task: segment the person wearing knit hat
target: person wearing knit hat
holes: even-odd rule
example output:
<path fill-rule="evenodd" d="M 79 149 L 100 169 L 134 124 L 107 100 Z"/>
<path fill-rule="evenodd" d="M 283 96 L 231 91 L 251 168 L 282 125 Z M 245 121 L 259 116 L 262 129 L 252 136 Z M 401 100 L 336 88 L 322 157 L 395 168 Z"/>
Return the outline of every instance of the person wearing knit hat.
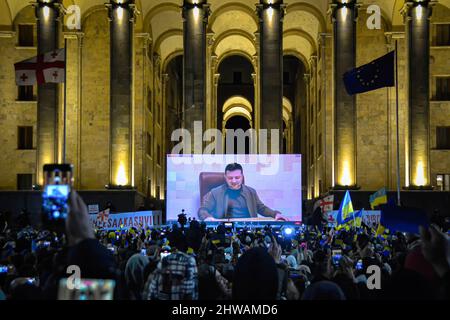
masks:
<path fill-rule="evenodd" d="M 149 261 L 148 257 L 140 254 L 134 254 L 128 261 L 125 268 L 125 276 L 126 282 L 131 294 L 131 298 L 135 300 L 141 300 L 142 298 L 141 294 L 144 288 L 144 284 L 146 279 L 144 279 L 144 270 Z"/>
<path fill-rule="evenodd" d="M 347 300 L 342 290 L 338 285 L 333 282 L 329 281 L 320 281 L 313 284 L 306 289 L 303 295 L 302 300 L 308 300 L 306 301 L 315 300 Z"/>

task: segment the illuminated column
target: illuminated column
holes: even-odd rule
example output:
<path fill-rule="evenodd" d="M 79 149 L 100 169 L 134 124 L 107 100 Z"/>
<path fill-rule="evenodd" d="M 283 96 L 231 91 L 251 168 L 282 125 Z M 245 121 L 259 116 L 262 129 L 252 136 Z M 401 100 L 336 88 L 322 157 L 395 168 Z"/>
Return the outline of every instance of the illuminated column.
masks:
<path fill-rule="evenodd" d="M 254 129 L 259 132 L 261 122 L 260 121 L 261 108 L 260 103 L 260 77 L 261 73 L 260 62 L 260 59 L 257 58 L 260 56 L 260 35 L 259 31 L 254 33 L 254 38 L 256 50 L 256 54 L 252 58 L 252 63 L 254 70 L 254 74 L 252 74 L 253 81 L 254 85 L 254 107 L 253 111 L 254 119 Z"/>
<path fill-rule="evenodd" d="M 259 93 L 258 88 L 259 84 L 258 79 L 258 75 L 257 73 L 253 73 L 251 74 L 252 78 L 254 87 L 254 97 L 253 116 L 254 127 L 251 127 L 257 131 L 259 130 L 258 123 L 259 125 Z M 256 66 L 254 69 L 257 70 Z M 257 62 L 256 65 L 257 67 Z"/>
<path fill-rule="evenodd" d="M 279 152 L 282 151 L 283 136 L 282 129 L 282 109 L 283 87 L 282 77 L 283 73 L 282 38 L 283 26 L 283 20 L 285 8 L 282 0 L 261 0 L 257 7 L 257 12 L 259 16 L 260 49 L 259 53 L 260 71 L 260 86 L 259 90 L 260 96 L 260 129 L 268 129 L 267 137 L 268 137 L 267 153 L 271 153 L 271 138 L 270 129 L 277 129 L 279 133 Z"/>
<path fill-rule="evenodd" d="M 316 198 L 319 194 L 318 181 L 319 167 L 318 154 L 319 156 L 318 141 L 319 132 L 318 115 L 318 98 L 317 75 L 317 56 L 313 54 L 310 58 L 309 63 L 311 67 L 310 82 L 310 95 L 309 100 L 313 107 L 311 114 L 312 117 L 311 122 L 313 125 L 313 131 L 311 135 L 311 140 L 314 147 L 314 155 L 313 153 L 314 160 L 313 167 L 314 173 L 314 181 L 313 179 L 314 193 L 311 198 Z"/>
<path fill-rule="evenodd" d="M 345 88 L 343 80 L 343 74 L 351 69 L 355 68 L 356 58 L 356 19 L 357 15 L 356 0 L 336 0 L 331 4 L 333 23 L 334 49 L 334 108 L 335 112 L 334 149 L 334 162 L 335 188 L 347 187 L 356 187 L 356 100 L 355 96 L 348 95 Z"/>
<path fill-rule="evenodd" d="M 214 124 L 217 117 L 217 114 L 214 113 L 213 107 L 213 103 L 212 99 L 214 94 L 213 92 L 214 88 L 214 84 L 215 62 L 217 60 L 217 56 L 215 56 L 213 51 L 215 39 L 214 38 L 214 33 L 211 32 L 207 33 L 206 66 L 206 100 L 205 98 L 206 104 L 205 108 L 206 112 L 206 122 L 205 129 L 215 128 Z"/>
<path fill-rule="evenodd" d="M 311 181 L 314 181 L 314 176 L 310 169 L 312 165 L 311 160 L 310 162 L 311 157 L 310 153 L 311 147 L 310 149 L 311 143 L 311 122 L 312 120 L 310 116 L 310 107 L 311 109 L 310 100 L 310 81 L 311 75 L 304 72 L 304 79 L 306 90 L 306 109 L 305 107 L 306 113 L 306 145 L 307 143 L 306 149 L 307 151 L 306 155 L 301 156 L 306 156 L 306 160 L 304 157 L 302 160 L 306 165 L 307 177 L 307 198 L 312 199 L 314 195 L 311 192 L 310 186 L 312 185 Z"/>
<path fill-rule="evenodd" d="M 217 101 L 218 83 L 220 75 L 220 74 L 216 73 L 217 68 L 218 58 L 216 55 L 212 55 L 211 58 L 211 128 L 219 128 L 218 125 L 218 112 Z"/>
<path fill-rule="evenodd" d="M 132 100 L 133 69 L 132 65 L 133 59 L 133 34 L 135 7 L 133 0 L 112 0 L 107 6 L 109 10 L 110 26 L 110 139 L 110 186 L 115 187 L 119 186 L 124 187 L 129 187 L 132 183 Z"/>
<path fill-rule="evenodd" d="M 194 141 L 194 121 L 202 121 L 204 129 L 206 116 L 205 111 L 206 97 L 205 93 L 206 87 L 206 27 L 210 10 L 206 0 L 184 0 L 182 9 L 183 23 L 183 45 L 184 49 L 183 62 L 183 106 L 184 110 L 183 115 L 183 127 L 191 133 L 192 141 Z M 202 152 L 197 148 L 202 145 L 196 145 L 197 149 L 192 152 L 194 153 Z"/>
<path fill-rule="evenodd" d="M 218 87 L 219 83 L 220 75 L 219 73 L 215 73 L 213 76 L 213 120 L 214 128 L 219 128 L 218 125 L 219 125 L 218 120 L 218 107 L 219 109 L 218 102 Z"/>
<path fill-rule="evenodd" d="M 430 48 L 429 40 L 431 8 L 429 0 L 423 0 L 421 1 L 410 1 L 405 4 L 406 22 L 406 30 L 408 57 L 408 81 L 409 127 L 409 166 L 410 188 L 430 187 L 430 161 L 429 152 L 430 148 L 429 137 L 429 78 L 430 72 L 429 68 Z"/>
<path fill-rule="evenodd" d="M 58 162 L 58 110 L 58 84 L 49 83 L 38 85 L 37 110 L 37 141 L 36 182 L 39 186 L 43 184 L 43 165 Z M 38 54 L 43 54 L 58 49 L 59 29 L 60 13 L 58 0 L 39 0 L 34 3 L 37 25 L 37 48 Z"/>

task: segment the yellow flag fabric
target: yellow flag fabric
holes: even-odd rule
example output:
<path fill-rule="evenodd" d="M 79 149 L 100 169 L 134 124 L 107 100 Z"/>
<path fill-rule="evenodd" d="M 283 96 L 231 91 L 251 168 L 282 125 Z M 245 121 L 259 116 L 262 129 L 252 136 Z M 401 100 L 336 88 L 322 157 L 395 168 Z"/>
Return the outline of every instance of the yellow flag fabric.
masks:
<path fill-rule="evenodd" d="M 380 204 L 385 204 L 389 201 L 387 201 L 386 189 L 384 188 L 382 188 L 372 195 L 371 195 L 369 199 L 372 210 L 377 206 L 382 205 Z"/>
<path fill-rule="evenodd" d="M 380 235 L 384 234 L 385 228 L 380 224 L 379 224 L 376 232 L 376 236 L 380 236 Z"/>

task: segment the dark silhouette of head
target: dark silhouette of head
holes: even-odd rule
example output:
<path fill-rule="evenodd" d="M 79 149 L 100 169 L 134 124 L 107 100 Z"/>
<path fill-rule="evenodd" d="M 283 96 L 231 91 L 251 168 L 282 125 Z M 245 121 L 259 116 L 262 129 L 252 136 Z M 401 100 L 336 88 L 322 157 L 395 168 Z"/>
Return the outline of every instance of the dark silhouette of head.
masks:
<path fill-rule="evenodd" d="M 239 259 L 234 273 L 233 288 L 232 293 L 233 299 L 242 300 L 275 300 L 277 295 L 278 281 L 278 274 L 276 265 L 274 260 L 264 248 L 252 248 L 243 254 Z"/>

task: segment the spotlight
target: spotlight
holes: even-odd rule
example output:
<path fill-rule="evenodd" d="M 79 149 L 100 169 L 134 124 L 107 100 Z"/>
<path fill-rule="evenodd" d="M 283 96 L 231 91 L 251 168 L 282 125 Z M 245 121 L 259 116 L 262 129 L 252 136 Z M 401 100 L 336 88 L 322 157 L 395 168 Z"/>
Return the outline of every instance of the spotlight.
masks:
<path fill-rule="evenodd" d="M 285 235 L 285 236 L 289 236 L 292 235 L 294 230 L 292 228 L 288 227 L 289 228 L 285 228 L 283 231 Z"/>

